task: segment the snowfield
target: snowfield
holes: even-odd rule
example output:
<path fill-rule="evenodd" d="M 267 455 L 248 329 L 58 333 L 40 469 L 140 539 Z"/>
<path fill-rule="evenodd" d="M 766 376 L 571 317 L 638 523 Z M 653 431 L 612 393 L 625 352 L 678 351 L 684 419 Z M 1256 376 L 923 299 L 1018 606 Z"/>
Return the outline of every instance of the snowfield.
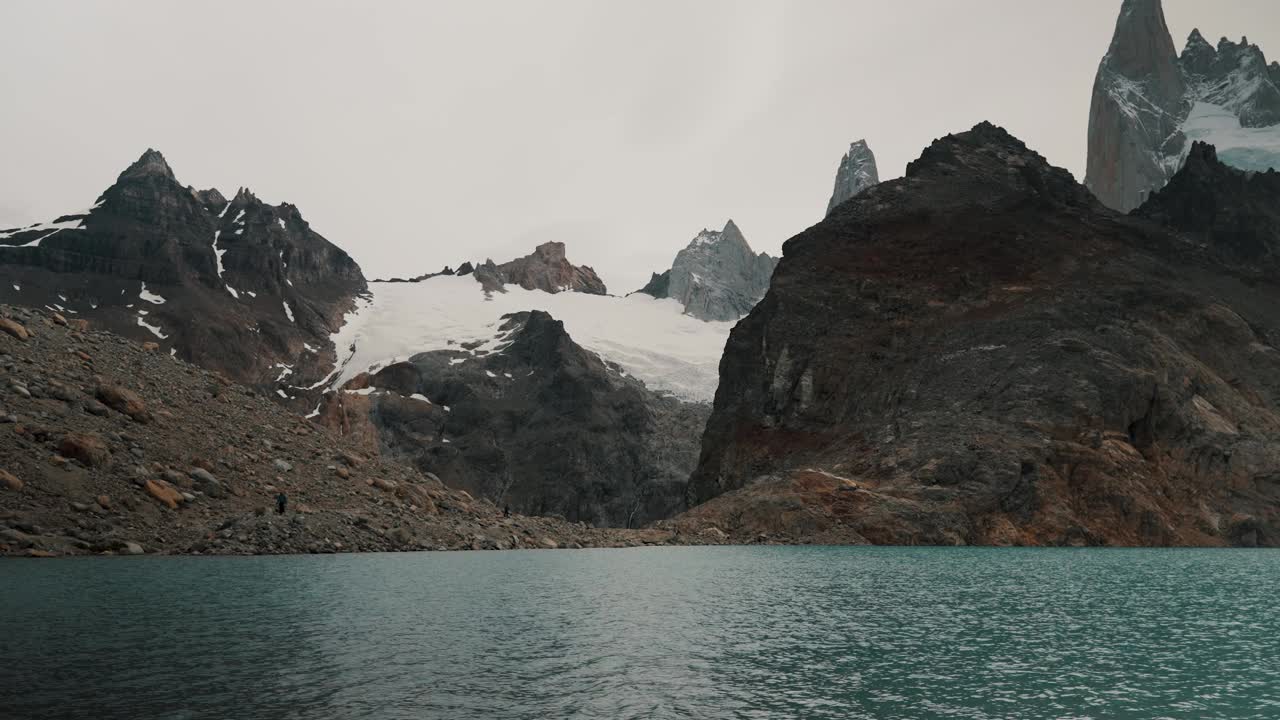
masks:
<path fill-rule="evenodd" d="M 719 360 L 733 322 L 705 322 L 686 315 L 678 301 L 637 294 L 627 297 L 602 296 L 571 292 L 554 294 L 507 285 L 506 292 L 487 296 L 472 276 L 442 276 L 416 283 L 371 283 L 372 297 L 359 300 L 356 310 L 346 316 L 344 326 L 332 337 L 340 364 L 327 381 L 335 388 L 361 372 L 405 360 L 420 352 L 449 349 L 483 355 L 496 349 L 502 315 L 541 309 L 564 323 L 567 332 L 581 346 L 618 365 L 653 389 L 693 401 L 712 401 L 718 381 Z M 461 345 L 477 341 L 484 344 L 469 352 Z"/>
<path fill-rule="evenodd" d="M 1221 106 L 1197 101 L 1181 127 L 1188 140 L 1184 149 L 1184 155 L 1188 152 L 1192 141 L 1201 141 L 1214 145 L 1221 161 L 1234 167 L 1250 171 L 1263 171 L 1273 168 L 1280 169 L 1280 125 L 1261 128 L 1243 128 L 1238 118 L 1232 111 Z"/>

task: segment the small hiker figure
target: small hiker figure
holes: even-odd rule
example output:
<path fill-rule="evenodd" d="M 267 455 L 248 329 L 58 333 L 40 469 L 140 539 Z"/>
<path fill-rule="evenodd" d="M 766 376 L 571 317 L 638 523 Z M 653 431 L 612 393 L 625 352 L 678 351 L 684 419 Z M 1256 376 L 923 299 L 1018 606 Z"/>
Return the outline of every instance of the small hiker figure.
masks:
<path fill-rule="evenodd" d="M 287 499 L 286 495 L 281 491 L 276 497 L 277 513 L 280 514 L 284 514 L 286 509 Z"/>
<path fill-rule="evenodd" d="M 509 506 L 504 506 L 504 517 L 509 519 L 510 515 L 510 511 Z"/>

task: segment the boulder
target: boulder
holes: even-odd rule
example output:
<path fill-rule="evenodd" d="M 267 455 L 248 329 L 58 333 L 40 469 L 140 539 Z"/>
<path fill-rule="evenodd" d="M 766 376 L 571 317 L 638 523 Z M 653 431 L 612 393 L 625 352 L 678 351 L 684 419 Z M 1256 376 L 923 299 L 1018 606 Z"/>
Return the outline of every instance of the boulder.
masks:
<path fill-rule="evenodd" d="M 109 407 L 141 423 L 149 423 L 153 419 L 144 400 L 136 393 L 119 385 L 105 384 L 97 388 L 95 394 L 97 399 Z"/>
<path fill-rule="evenodd" d="M 24 483 L 18 478 L 12 474 L 4 470 L 0 470 L 0 486 L 16 492 L 22 490 Z"/>
<path fill-rule="evenodd" d="M 20 340 L 26 340 L 31 336 L 25 326 L 9 318 L 0 318 L 0 330 Z"/>
<path fill-rule="evenodd" d="M 153 479 L 148 479 L 145 483 L 144 488 L 152 497 L 162 504 L 172 509 L 176 509 L 183 502 L 184 498 L 180 492 L 163 480 Z"/>
<path fill-rule="evenodd" d="M 78 460 L 85 465 L 91 467 L 100 467 L 108 464 L 111 459 L 111 454 L 105 441 L 99 436 L 89 433 L 69 433 L 62 438 L 59 444 L 59 451 L 62 456 Z"/>

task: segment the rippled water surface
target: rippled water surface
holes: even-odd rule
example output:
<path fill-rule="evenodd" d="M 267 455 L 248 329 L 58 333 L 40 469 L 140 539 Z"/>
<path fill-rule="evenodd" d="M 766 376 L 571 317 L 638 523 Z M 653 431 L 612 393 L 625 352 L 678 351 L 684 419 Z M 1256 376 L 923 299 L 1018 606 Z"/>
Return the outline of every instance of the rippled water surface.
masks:
<path fill-rule="evenodd" d="M 243 558 L 107 558 L 0 562 L 0 718 L 1280 718 L 1280 553 L 1265 551 L 810 548 L 763 547 L 449 553 Z"/>

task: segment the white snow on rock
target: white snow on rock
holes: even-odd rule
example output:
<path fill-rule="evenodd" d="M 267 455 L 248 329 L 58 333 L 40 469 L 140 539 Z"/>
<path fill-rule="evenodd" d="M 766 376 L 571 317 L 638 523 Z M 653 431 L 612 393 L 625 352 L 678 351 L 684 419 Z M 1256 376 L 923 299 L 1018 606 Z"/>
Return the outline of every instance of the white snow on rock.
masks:
<path fill-rule="evenodd" d="M 282 301 L 283 308 L 286 315 L 290 322 L 294 322 L 294 315 L 292 310 L 287 301 Z"/>
<path fill-rule="evenodd" d="M 139 297 L 142 300 L 156 305 L 160 305 L 166 302 L 165 298 L 149 291 L 148 290 L 144 282 L 142 282 Z"/>
<path fill-rule="evenodd" d="M 416 400 L 430 404 L 432 403 L 428 398 L 423 395 L 418 393 L 410 394 L 410 399 Z"/>
<path fill-rule="evenodd" d="M 1181 127 L 1188 140 L 1184 147 L 1184 155 L 1189 152 L 1192 141 L 1201 141 L 1214 145 L 1220 160 L 1230 166 L 1249 171 L 1263 171 L 1273 168 L 1280 169 L 1280 124 L 1262 128 L 1243 128 L 1235 113 L 1221 106 L 1197 101 Z"/>
<path fill-rule="evenodd" d="M 241 223 L 242 219 L 245 214 L 245 210 L 241 209 L 238 213 L 233 220 L 233 223 Z"/>
<path fill-rule="evenodd" d="M 341 329 L 333 337 L 339 360 L 337 374 L 331 378 L 335 387 L 373 366 L 428 351 L 458 348 L 459 344 L 474 341 L 485 343 L 471 352 L 481 354 L 497 350 L 501 315 L 541 309 L 563 322 L 568 333 L 579 345 L 617 364 L 655 390 L 667 392 L 687 400 L 711 401 L 718 383 L 719 360 L 733 322 L 707 322 L 685 315 L 679 301 L 636 294 L 624 298 L 580 293 L 549 293 L 507 285 L 506 292 L 487 297 L 473 277 L 442 276 L 416 283 L 380 283 L 373 286 L 373 297 L 359 300 L 357 311 L 348 314 Z"/>
<path fill-rule="evenodd" d="M 239 299 L 239 292 L 229 285 L 225 285 L 226 289 L 233 298 Z"/>
<path fill-rule="evenodd" d="M 217 275 L 220 279 L 223 277 L 224 269 L 222 258 L 226 251 L 218 248 L 218 241 L 221 231 L 217 230 L 214 234 L 212 246 L 215 253 Z"/>
<path fill-rule="evenodd" d="M 284 220 L 278 218 L 277 221 L 279 225 L 282 230 L 287 230 L 287 228 L 286 224 Z"/>
<path fill-rule="evenodd" d="M 21 287 L 17 284 L 14 284 L 13 287 L 15 291 L 21 291 Z"/>
<path fill-rule="evenodd" d="M 136 319 L 138 326 L 148 329 L 150 332 L 158 338 L 163 340 L 169 337 L 161 332 L 161 327 L 157 325 L 153 325 L 146 323 L 140 315 Z"/>
<path fill-rule="evenodd" d="M 218 218 L 224 217 L 227 211 L 230 207 L 232 203 L 229 200 L 220 213 L 219 212 Z"/>
<path fill-rule="evenodd" d="M 0 232 L 0 239 L 6 239 L 16 234 L 52 230 L 36 240 L 26 243 L 22 247 L 38 246 L 40 241 L 62 230 L 72 230 L 83 229 L 84 215 L 73 215 L 64 220 L 35 224 L 27 227 L 9 230 L 4 232 Z"/>

